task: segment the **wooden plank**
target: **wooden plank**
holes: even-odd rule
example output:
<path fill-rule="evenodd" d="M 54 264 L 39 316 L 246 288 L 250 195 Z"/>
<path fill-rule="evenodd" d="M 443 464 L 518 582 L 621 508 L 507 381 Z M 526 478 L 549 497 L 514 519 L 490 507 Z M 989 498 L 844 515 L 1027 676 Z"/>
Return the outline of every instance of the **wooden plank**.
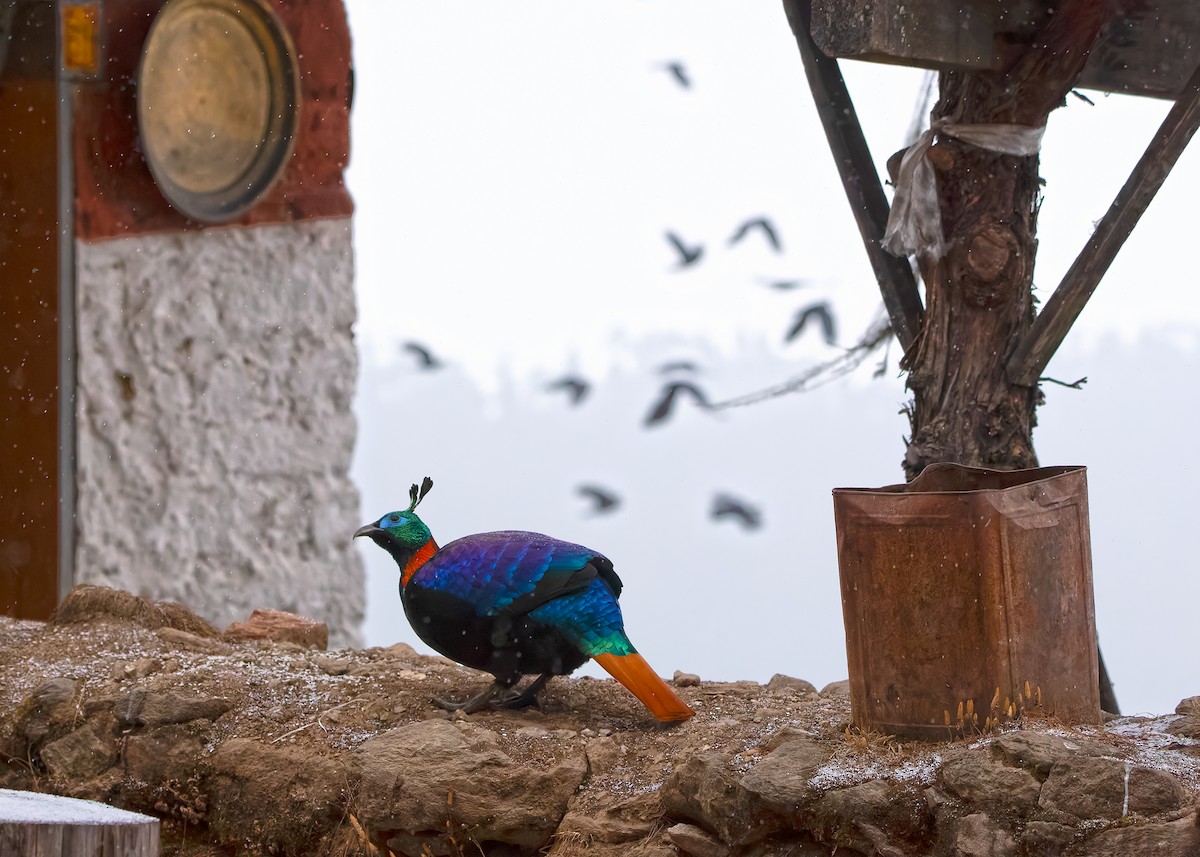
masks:
<path fill-rule="evenodd" d="M 40 855 L 44 857 L 98 857 L 102 855 L 119 855 L 123 857 L 157 857 L 160 853 L 160 821 L 154 817 L 119 809 L 95 802 L 47 794 L 4 789 L 0 789 L 0 857 L 11 855 Z"/>
<path fill-rule="evenodd" d="M 922 308 L 914 274 L 908 259 L 895 257 L 883 250 L 881 243 L 889 213 L 889 206 L 852 102 L 836 61 L 826 56 L 817 48 L 810 35 L 811 0 L 784 0 L 784 7 L 798 45 L 820 119 L 895 333 L 903 349 L 908 351 L 920 328 Z"/>
<path fill-rule="evenodd" d="M 931 68 L 969 68 L 981 70 L 996 68 L 999 61 L 995 49 L 998 11 L 992 2 L 949 5 L 939 0 L 906 0 L 902 2 L 863 2 L 859 0 L 813 0 L 810 34 L 821 51 L 832 57 L 842 57 Z"/>
<path fill-rule="evenodd" d="M 1111 92 L 1174 99 L 1182 93 L 1192 71 L 1200 62 L 1200 4 L 1194 0 L 1156 0 L 1143 3 L 1125 3 L 1093 49 L 1079 81 L 1079 87 Z"/>
<path fill-rule="evenodd" d="M 1042 4 L 1029 0 L 975 0 L 965 3 L 940 0 L 877 0 L 865 3 L 851 0 L 814 0 L 811 32 L 819 48 L 830 56 L 937 69 L 1004 70 L 1010 57 L 1031 39 L 1042 17 Z M 1192 69 L 1200 62 L 1200 4 L 1194 0 L 1153 0 L 1141 3 L 1123 3 L 1093 49 L 1078 82 L 1078 87 L 1120 93 L 1174 99 L 1182 90 Z"/>
<path fill-rule="evenodd" d="M 1007 373 L 1011 383 L 1027 386 L 1035 384 L 1133 229 L 1200 125 L 1200 66 L 1196 67 L 1185 89 L 1173 106 L 1125 184 L 1064 277 L 1007 363 Z"/>

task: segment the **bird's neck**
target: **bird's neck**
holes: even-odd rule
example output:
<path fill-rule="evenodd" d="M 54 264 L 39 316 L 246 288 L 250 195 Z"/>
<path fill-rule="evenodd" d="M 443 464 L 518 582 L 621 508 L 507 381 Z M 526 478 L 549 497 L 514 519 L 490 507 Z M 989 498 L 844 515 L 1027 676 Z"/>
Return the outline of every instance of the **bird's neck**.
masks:
<path fill-rule="evenodd" d="M 404 555 L 396 555 L 395 558 L 401 569 L 401 578 L 400 583 L 401 589 L 407 586 L 408 582 L 421 566 L 431 558 L 438 551 L 438 546 L 435 540 L 431 537 L 427 542 L 417 549 L 408 552 Z"/>

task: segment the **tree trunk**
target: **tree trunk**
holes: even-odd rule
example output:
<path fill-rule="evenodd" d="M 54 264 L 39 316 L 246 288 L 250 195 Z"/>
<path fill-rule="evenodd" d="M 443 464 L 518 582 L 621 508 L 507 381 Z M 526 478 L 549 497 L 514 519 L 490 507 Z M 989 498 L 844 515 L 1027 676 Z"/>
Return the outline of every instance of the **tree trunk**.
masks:
<path fill-rule="evenodd" d="M 952 462 L 1003 470 L 1038 466 L 1031 436 L 1042 395 L 1037 385 L 1023 386 L 1009 382 L 1005 363 L 1032 325 L 1035 313 L 1032 289 L 1040 188 L 1038 157 L 998 154 L 945 136 L 926 154 L 938 175 L 938 193 L 947 252 L 941 259 L 918 259 L 926 290 L 926 310 L 919 335 L 907 357 L 908 385 L 915 395 L 909 412 L 912 431 L 903 464 L 910 481 L 932 462 Z M 933 116 L 962 124 L 1002 123 L 1040 127 L 1072 88 L 1093 45 L 1112 12 L 1109 0 L 1064 0 L 1049 14 L 1034 43 L 1020 53 L 1008 72 L 943 72 Z M 1101 656 L 1099 679 L 1102 709 L 1120 712 Z"/>
<path fill-rule="evenodd" d="M 1010 384 L 1004 364 L 1032 323 L 1035 314 L 1032 290 L 1039 195 L 1038 158 L 1000 154 L 944 136 L 926 154 L 937 173 L 942 224 L 948 250 L 941 259 L 919 259 L 926 290 L 926 310 L 920 334 L 907 358 L 908 386 L 915 393 L 910 413 L 912 433 L 903 462 L 909 480 L 929 464 L 943 461 L 1008 470 L 1038 466 L 1031 438 L 1041 397 L 1039 387 Z M 1034 43 L 1018 53 L 1007 72 L 942 72 L 940 96 L 932 116 L 963 124 L 1003 123 L 1040 127 L 1072 88 L 1101 29 L 1111 14 L 1106 0 L 1066 0 L 1049 14 Z"/>

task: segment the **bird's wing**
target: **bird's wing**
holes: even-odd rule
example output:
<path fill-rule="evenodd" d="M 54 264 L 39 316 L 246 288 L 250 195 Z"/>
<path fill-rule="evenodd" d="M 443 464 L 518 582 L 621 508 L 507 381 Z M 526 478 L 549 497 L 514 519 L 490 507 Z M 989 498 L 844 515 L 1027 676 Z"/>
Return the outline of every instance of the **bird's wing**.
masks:
<path fill-rule="evenodd" d="M 694 384 L 687 382 L 674 382 L 671 386 L 674 392 L 686 392 L 692 396 L 697 405 L 703 408 L 709 408 L 710 404 L 706 396 L 702 390 Z"/>
<path fill-rule="evenodd" d="M 438 360 L 434 356 L 430 350 L 419 344 L 414 342 L 405 342 L 403 347 L 418 358 L 420 364 L 425 367 L 431 368 L 437 364 Z"/>
<path fill-rule="evenodd" d="M 610 507 L 616 504 L 618 498 L 613 494 L 598 487 L 589 485 L 578 486 L 578 493 L 595 501 L 602 508 Z"/>
<path fill-rule="evenodd" d="M 778 253 L 781 249 L 781 244 L 776 231 L 771 222 L 766 219 L 761 219 L 758 223 L 761 227 L 768 241 L 773 249 Z"/>
<path fill-rule="evenodd" d="M 759 217 L 747 220 L 741 224 L 730 238 L 728 243 L 732 245 L 742 240 L 752 228 L 760 228 L 763 232 L 766 239 L 773 249 L 778 253 L 781 249 L 781 244 L 777 233 L 773 225 L 768 219 Z"/>
<path fill-rule="evenodd" d="M 680 266 L 685 267 L 698 261 L 703 254 L 704 250 L 703 244 L 698 244 L 693 247 L 688 247 L 679 235 L 673 232 L 668 231 L 664 233 L 666 238 L 674 247 L 680 256 Z"/>
<path fill-rule="evenodd" d="M 720 517 L 728 515 L 736 514 L 740 511 L 734 502 L 723 496 L 719 496 L 714 499 L 711 511 L 712 517 Z"/>
<path fill-rule="evenodd" d="M 796 338 L 804 329 L 810 319 L 814 317 L 818 318 L 823 330 L 823 335 L 827 342 L 832 343 L 835 338 L 834 333 L 834 322 L 828 304 L 823 302 L 807 306 L 798 314 L 797 319 L 786 335 L 785 341 L 789 342 Z"/>
<path fill-rule="evenodd" d="M 706 409 L 711 409 L 711 404 L 702 390 L 692 383 L 681 381 L 676 381 L 665 386 L 661 399 L 643 421 L 643 425 L 648 427 L 664 420 L 669 414 L 673 406 L 674 401 L 680 393 L 685 393 L 691 396 L 699 408 Z"/>
<path fill-rule="evenodd" d="M 663 396 L 644 420 L 644 425 L 648 427 L 664 420 L 670 413 L 677 390 L 677 386 L 671 385 L 665 389 Z"/>
<path fill-rule="evenodd" d="M 506 531 L 468 536 L 445 545 L 414 575 L 408 584 L 443 591 L 471 604 L 479 615 L 496 617 L 493 634 L 500 645 L 507 636 L 513 618 L 523 615 L 552 600 L 584 588 L 598 576 L 605 580 L 617 595 L 620 591 L 620 581 L 606 557 L 583 546 L 528 532 Z"/>
<path fill-rule="evenodd" d="M 823 337 L 828 345 L 835 344 L 836 338 L 835 321 L 832 313 L 827 306 L 823 305 L 819 309 L 819 317 L 822 327 Z"/>
<path fill-rule="evenodd" d="M 761 514 L 758 509 L 726 494 L 718 494 L 714 499 L 710 515 L 715 519 L 728 516 L 737 518 L 748 528 L 753 529 L 758 527 L 761 522 Z"/>
<path fill-rule="evenodd" d="M 791 342 L 801 333 L 806 325 L 810 315 L 809 311 L 805 310 L 800 313 L 792 326 L 785 335 L 785 342 Z"/>
<path fill-rule="evenodd" d="M 699 370 L 696 364 L 690 361 L 673 361 L 661 365 L 657 371 L 661 374 L 669 374 L 675 372 L 694 372 Z"/>
<path fill-rule="evenodd" d="M 552 390 L 567 390 L 574 391 L 587 388 L 588 383 L 575 376 L 565 376 L 547 384 L 545 389 Z"/>

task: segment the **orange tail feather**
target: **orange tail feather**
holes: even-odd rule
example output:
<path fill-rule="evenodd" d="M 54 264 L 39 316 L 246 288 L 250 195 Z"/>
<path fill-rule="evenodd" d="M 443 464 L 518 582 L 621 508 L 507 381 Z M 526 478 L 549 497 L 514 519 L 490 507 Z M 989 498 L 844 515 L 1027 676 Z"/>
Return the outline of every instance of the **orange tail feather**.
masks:
<path fill-rule="evenodd" d="M 625 655 L 602 654 L 594 656 L 594 660 L 634 695 L 662 722 L 673 722 L 682 721 L 694 716 L 694 711 L 676 695 L 674 691 L 656 674 L 642 656 L 636 653 Z"/>

